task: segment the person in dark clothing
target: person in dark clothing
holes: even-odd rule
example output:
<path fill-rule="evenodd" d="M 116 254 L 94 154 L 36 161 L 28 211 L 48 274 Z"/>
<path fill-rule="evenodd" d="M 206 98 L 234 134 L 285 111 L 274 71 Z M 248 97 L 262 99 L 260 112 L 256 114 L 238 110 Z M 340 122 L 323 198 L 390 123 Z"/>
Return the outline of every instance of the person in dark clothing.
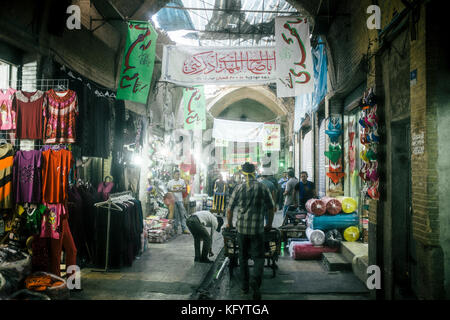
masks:
<path fill-rule="evenodd" d="M 283 209 L 283 205 L 284 197 L 283 195 L 285 191 L 286 185 L 289 179 L 288 176 L 288 172 L 286 171 L 282 173 L 284 174 L 283 175 L 278 182 L 279 188 L 280 190 L 278 200 L 279 209 L 281 210 Z"/>
<path fill-rule="evenodd" d="M 234 211 L 237 211 L 237 236 L 239 248 L 239 262 L 242 279 L 242 288 L 243 293 L 248 293 L 250 284 L 253 290 L 253 299 L 260 300 L 261 298 L 260 288 L 262 281 L 265 254 L 264 243 L 264 230 L 271 230 L 275 209 L 275 204 L 268 188 L 263 184 L 257 181 L 255 175 L 255 166 L 247 162 L 242 167 L 242 173 L 246 178 L 246 182 L 238 185 L 231 196 L 227 210 L 227 219 L 228 223 L 227 228 L 232 228 Z M 254 262 L 253 274 L 251 281 L 249 275 L 249 268 L 248 261 L 251 257 Z M 266 210 L 270 211 L 267 224 L 264 227 L 264 218 Z"/>
<path fill-rule="evenodd" d="M 316 197 L 316 195 L 315 184 L 312 182 L 307 180 L 308 178 L 308 174 L 306 171 L 302 171 L 300 176 L 301 178 L 300 182 L 295 186 L 295 190 L 297 195 L 298 193 L 299 205 L 300 209 L 305 210 L 305 205 L 308 200 L 312 198 Z"/>

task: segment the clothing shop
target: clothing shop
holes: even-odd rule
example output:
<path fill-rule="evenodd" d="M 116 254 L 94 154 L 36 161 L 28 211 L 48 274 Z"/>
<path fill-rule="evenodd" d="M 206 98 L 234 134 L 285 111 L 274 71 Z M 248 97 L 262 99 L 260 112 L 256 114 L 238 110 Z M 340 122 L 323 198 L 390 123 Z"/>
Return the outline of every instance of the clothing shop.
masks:
<path fill-rule="evenodd" d="M 146 118 L 126 108 L 124 101 L 116 100 L 116 93 L 50 58 L 46 59 L 44 71 L 38 67 L 42 62 L 23 63 L 23 59 L 14 59 L 0 51 L 0 219 L 0 299 L 9 297 L 13 294 L 40 294 L 58 299 L 68 296 L 67 277 L 85 267 L 98 268 L 103 271 L 132 265 L 134 260 L 147 248 L 144 233 L 144 213 L 139 199 L 140 179 L 140 167 L 136 159 L 142 151 L 145 122 Z"/>

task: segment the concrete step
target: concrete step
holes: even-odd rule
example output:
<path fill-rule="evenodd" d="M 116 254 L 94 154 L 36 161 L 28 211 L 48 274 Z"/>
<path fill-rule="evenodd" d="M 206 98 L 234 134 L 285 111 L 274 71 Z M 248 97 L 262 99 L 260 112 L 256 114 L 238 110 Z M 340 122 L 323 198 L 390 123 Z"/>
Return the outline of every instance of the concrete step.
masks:
<path fill-rule="evenodd" d="M 368 255 L 363 255 L 365 256 L 355 256 L 352 262 L 352 269 L 354 274 L 364 283 L 368 282 L 367 281 L 368 276 L 367 272 L 368 264 Z"/>
<path fill-rule="evenodd" d="M 343 255 L 338 253 L 323 253 L 322 256 L 322 262 L 325 267 L 328 271 L 341 271 L 352 270 L 352 265 L 349 261 L 345 259 Z"/>
<path fill-rule="evenodd" d="M 366 244 L 358 242 L 352 242 L 342 241 L 341 246 L 341 252 L 346 259 L 350 262 L 352 262 L 354 257 L 357 256 L 361 256 L 368 255 L 368 244 Z"/>
<path fill-rule="evenodd" d="M 351 263 L 353 272 L 363 283 L 366 283 L 367 278 L 368 256 L 368 244 L 357 242 L 351 242 L 343 241 L 341 244 L 341 250 L 342 254 L 347 261 Z"/>

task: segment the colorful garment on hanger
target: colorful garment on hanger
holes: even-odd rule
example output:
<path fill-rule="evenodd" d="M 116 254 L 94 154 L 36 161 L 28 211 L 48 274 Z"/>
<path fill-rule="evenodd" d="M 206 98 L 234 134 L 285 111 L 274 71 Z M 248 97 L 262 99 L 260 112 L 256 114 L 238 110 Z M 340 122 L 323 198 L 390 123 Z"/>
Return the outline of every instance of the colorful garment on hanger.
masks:
<path fill-rule="evenodd" d="M 67 146 L 62 144 L 60 145 L 46 145 L 42 146 L 40 150 L 42 151 L 46 151 L 51 149 L 54 150 L 58 150 L 63 149 L 68 150 Z"/>
<path fill-rule="evenodd" d="M 380 181 L 376 181 L 367 191 L 368 196 L 374 200 L 379 200 L 380 196 L 380 194 L 378 190 L 379 182 Z"/>
<path fill-rule="evenodd" d="M 329 137 L 331 142 L 336 143 L 338 142 L 339 137 L 342 133 L 340 121 L 338 118 L 330 118 L 328 126 L 328 130 L 325 130 L 325 132 Z"/>
<path fill-rule="evenodd" d="M 46 92 L 48 103 L 44 113 L 45 120 L 44 143 L 74 143 L 75 141 L 76 116 L 78 115 L 78 105 L 76 92 L 72 90 L 58 91 L 51 89 Z"/>
<path fill-rule="evenodd" d="M 329 146 L 329 150 L 324 152 L 325 155 L 331 162 L 336 163 L 338 162 L 341 156 L 342 152 L 340 145 L 334 145 L 330 144 Z"/>
<path fill-rule="evenodd" d="M 16 130 L 16 116 L 15 111 L 12 110 L 12 104 L 14 96 L 16 90 L 12 88 L 8 88 L 6 91 L 0 90 L 0 130 Z"/>
<path fill-rule="evenodd" d="M 38 204 L 40 205 L 36 205 L 33 207 L 29 206 L 25 209 L 23 206 L 19 205 L 19 209 L 21 207 L 25 211 L 26 215 L 26 229 L 32 234 L 39 234 L 41 230 L 41 228 L 42 218 L 48 208 L 42 204 Z"/>
<path fill-rule="evenodd" d="M 41 203 L 42 199 L 41 174 L 42 156 L 41 152 L 37 150 L 32 150 L 28 151 L 18 151 L 14 157 L 13 182 L 13 187 L 16 203 L 34 203 L 36 204 Z"/>
<path fill-rule="evenodd" d="M 34 92 L 28 92 L 20 90 L 15 93 L 12 106 L 12 110 L 16 113 L 16 135 L 18 139 L 42 139 L 43 125 L 43 110 L 45 110 L 46 104 L 45 96 L 43 91 L 38 90 Z"/>
<path fill-rule="evenodd" d="M 327 176 L 332 180 L 334 184 L 338 184 L 341 179 L 346 175 L 344 174 L 341 162 L 340 160 L 337 164 L 330 163 L 329 168 L 329 172 L 326 173 Z"/>
<path fill-rule="evenodd" d="M 11 192 L 12 190 L 12 180 L 13 172 L 14 152 L 11 144 L 5 144 L 0 146 L 0 208 L 4 209 L 8 209 L 13 207 L 13 201 Z"/>
<path fill-rule="evenodd" d="M 356 153 L 355 146 L 350 146 L 349 149 L 349 167 L 350 173 L 353 173 L 354 169 L 355 171 L 356 161 Z"/>
<path fill-rule="evenodd" d="M 61 203 L 57 204 L 51 204 L 45 203 L 43 204 L 46 208 L 42 217 L 40 238 L 46 238 L 59 239 L 61 231 L 60 226 L 62 216 L 66 215 L 67 211 L 64 204 Z"/>
<path fill-rule="evenodd" d="M 43 188 L 42 192 L 43 198 L 43 202 L 50 203 L 62 203 L 66 200 L 68 193 L 68 179 L 69 173 L 74 161 L 71 151 L 61 149 L 57 151 L 53 150 L 42 151 L 42 184 Z"/>

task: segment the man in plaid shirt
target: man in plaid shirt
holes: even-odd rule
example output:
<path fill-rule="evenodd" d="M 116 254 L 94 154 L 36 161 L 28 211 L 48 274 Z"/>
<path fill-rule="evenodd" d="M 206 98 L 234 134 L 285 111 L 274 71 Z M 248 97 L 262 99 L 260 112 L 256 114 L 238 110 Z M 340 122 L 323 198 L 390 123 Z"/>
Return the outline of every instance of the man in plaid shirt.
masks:
<path fill-rule="evenodd" d="M 275 211 L 275 204 L 268 188 L 263 184 L 257 181 L 255 175 L 255 166 L 247 162 L 242 167 L 241 173 L 246 176 L 246 181 L 239 185 L 235 188 L 229 202 L 227 212 L 228 228 L 233 228 L 233 215 L 236 210 L 237 214 L 237 235 L 239 247 L 239 258 L 240 270 L 242 277 L 242 291 L 247 294 L 249 290 L 249 274 L 248 259 L 251 257 L 254 262 L 254 270 L 250 284 L 253 290 L 253 298 L 257 300 L 261 299 L 260 288 L 262 280 L 265 254 L 264 243 L 264 230 L 271 230 Z M 264 226 L 264 217 L 268 210 L 268 221 L 266 226 Z"/>

